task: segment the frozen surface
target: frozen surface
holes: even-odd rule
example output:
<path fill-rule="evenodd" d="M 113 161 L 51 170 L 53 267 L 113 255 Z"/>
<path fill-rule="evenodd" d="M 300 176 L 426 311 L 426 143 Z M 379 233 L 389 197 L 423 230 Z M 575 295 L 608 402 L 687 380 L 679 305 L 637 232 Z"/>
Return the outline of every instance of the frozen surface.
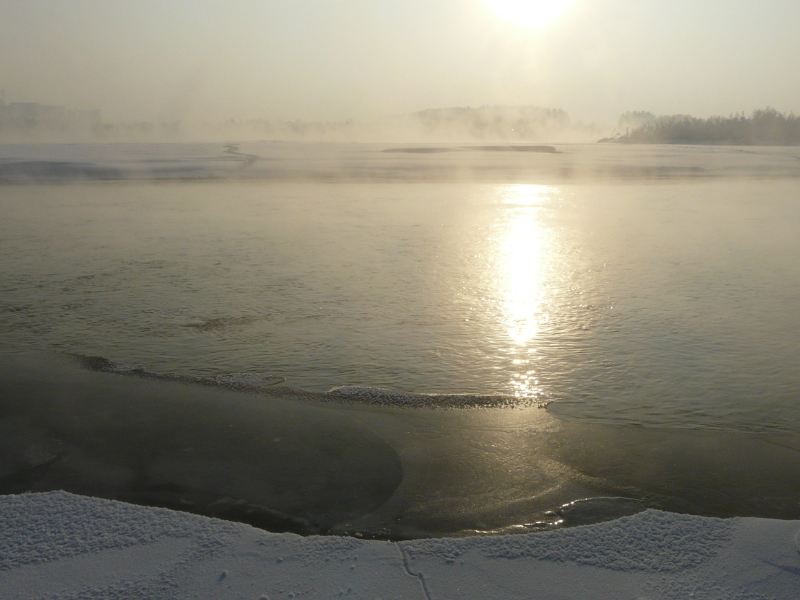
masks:
<path fill-rule="evenodd" d="M 687 516 L 651 510 L 611 522 L 539 534 L 424 540 L 396 543 L 333 537 L 301 537 L 290 534 L 271 534 L 247 526 L 161 509 L 144 508 L 107 500 L 92 499 L 61 492 L 0 497 L 0 590 L 3 598 L 112 598 L 481 598 L 782 599 L 797 598 L 800 587 L 800 556 L 796 542 L 800 522 L 744 518 L 725 520 Z"/>

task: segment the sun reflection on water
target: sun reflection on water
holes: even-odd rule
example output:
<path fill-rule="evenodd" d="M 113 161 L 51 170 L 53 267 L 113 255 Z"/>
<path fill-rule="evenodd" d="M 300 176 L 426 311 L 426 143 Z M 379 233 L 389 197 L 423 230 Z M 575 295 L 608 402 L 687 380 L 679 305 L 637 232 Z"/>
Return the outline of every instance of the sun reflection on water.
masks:
<path fill-rule="evenodd" d="M 515 396 L 534 398 L 542 396 L 544 392 L 535 369 L 538 337 L 542 327 L 549 321 L 548 306 L 548 285 L 546 279 L 552 260 L 552 232 L 545 226 L 544 219 L 549 205 L 557 194 L 557 188 L 538 185 L 516 185 L 503 188 L 501 194 L 502 201 L 508 208 L 500 241 L 501 273 L 497 273 L 501 288 L 499 292 L 502 299 L 503 317 L 509 340 L 512 369 L 511 388 Z"/>

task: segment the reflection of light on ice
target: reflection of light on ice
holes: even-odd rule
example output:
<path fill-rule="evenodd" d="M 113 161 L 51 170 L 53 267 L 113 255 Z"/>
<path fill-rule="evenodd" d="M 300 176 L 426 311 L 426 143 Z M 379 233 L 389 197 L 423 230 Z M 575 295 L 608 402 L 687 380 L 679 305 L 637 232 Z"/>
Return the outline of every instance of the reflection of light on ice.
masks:
<path fill-rule="evenodd" d="M 508 334 L 515 346 L 512 353 L 526 349 L 535 339 L 540 329 L 540 325 L 548 320 L 548 316 L 544 311 L 545 291 L 543 279 L 549 259 L 550 233 L 542 225 L 541 216 L 547 202 L 551 200 L 555 190 L 547 186 L 523 185 L 506 188 L 503 202 L 510 207 L 510 217 L 502 244 L 504 267 L 502 295 Z M 529 397 L 542 394 L 534 369 L 515 372 L 511 383 L 515 395 Z M 513 364 L 522 368 L 530 366 L 529 356 L 513 359 Z"/>

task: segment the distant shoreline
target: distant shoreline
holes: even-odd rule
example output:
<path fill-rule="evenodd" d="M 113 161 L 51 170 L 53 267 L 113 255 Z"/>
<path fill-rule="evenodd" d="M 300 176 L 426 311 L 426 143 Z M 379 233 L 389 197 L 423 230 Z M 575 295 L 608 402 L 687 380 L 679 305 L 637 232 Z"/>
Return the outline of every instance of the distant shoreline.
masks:
<path fill-rule="evenodd" d="M 410 153 L 427 154 L 451 152 L 466 151 L 487 151 L 544 153 L 554 154 L 558 153 L 555 147 L 551 146 L 537 145 L 487 145 L 485 146 L 463 146 L 451 148 L 447 147 L 405 147 L 384 149 L 382 152 L 389 153 Z"/>
<path fill-rule="evenodd" d="M 631 112 L 623 114 L 613 135 L 602 139 L 597 143 L 709 145 L 754 146 L 800 146 L 800 118 L 792 113 L 787 115 L 768 107 L 754 112 L 747 118 L 743 113 L 724 117 L 717 116 L 704 119 L 683 115 L 656 116 L 647 112 Z"/>
<path fill-rule="evenodd" d="M 796 147 L 800 146 L 800 142 L 787 143 L 773 142 L 764 142 L 756 141 L 752 142 L 733 140 L 693 140 L 689 139 L 667 140 L 643 140 L 629 139 L 622 137 L 615 138 L 603 138 L 597 141 L 598 144 L 603 143 L 611 143 L 631 145 L 675 145 L 698 146 L 735 146 L 758 147 Z"/>

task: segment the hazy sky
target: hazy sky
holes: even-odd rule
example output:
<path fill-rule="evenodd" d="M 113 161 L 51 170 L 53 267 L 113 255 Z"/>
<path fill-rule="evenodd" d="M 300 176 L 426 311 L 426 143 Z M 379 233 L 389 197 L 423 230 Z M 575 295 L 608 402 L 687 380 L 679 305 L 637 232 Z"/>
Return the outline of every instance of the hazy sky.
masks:
<path fill-rule="evenodd" d="M 551 0 L 537 9 L 538 0 L 289 0 L 1 0 L 0 5 L 0 86 L 5 88 L 7 101 L 27 101 L 103 110 L 104 120 L 207 119 L 247 118 L 325 120 L 360 119 L 437 107 L 521 104 L 567 109 L 575 119 L 614 121 L 625 110 L 648 110 L 661 114 L 684 113 L 705 116 L 770 107 L 800 114 L 800 0 Z M 530 23 L 554 7 L 562 11 L 551 22 L 532 27 Z"/>

